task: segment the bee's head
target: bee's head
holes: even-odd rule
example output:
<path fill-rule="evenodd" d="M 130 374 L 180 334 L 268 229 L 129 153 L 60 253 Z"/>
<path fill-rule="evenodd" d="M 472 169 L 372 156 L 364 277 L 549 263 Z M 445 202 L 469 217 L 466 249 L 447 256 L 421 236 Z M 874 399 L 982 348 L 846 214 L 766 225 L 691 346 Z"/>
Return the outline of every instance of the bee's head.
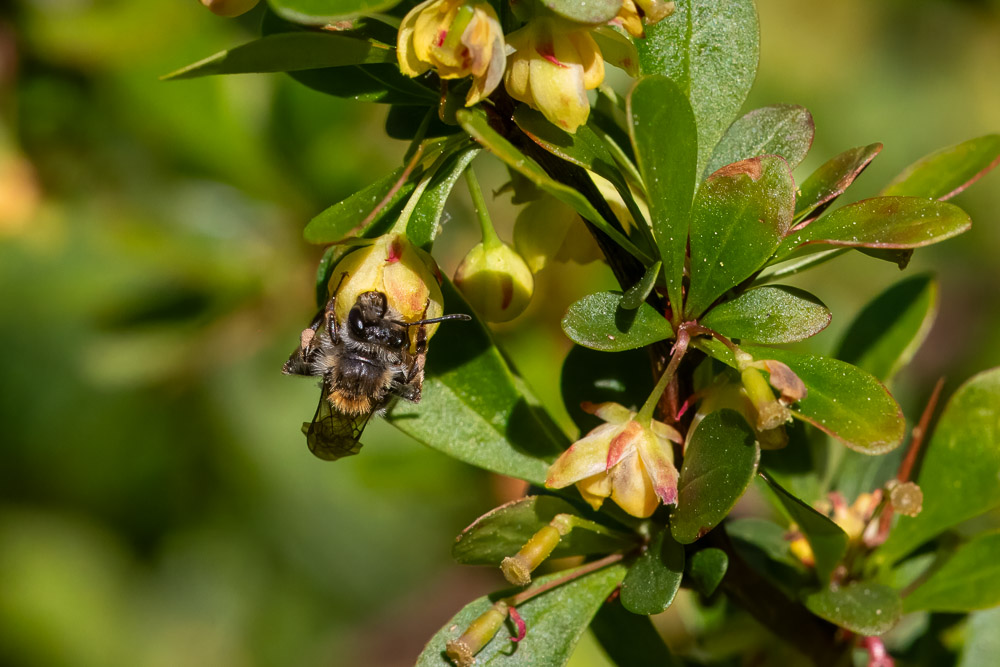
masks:
<path fill-rule="evenodd" d="M 383 293 L 376 291 L 369 291 L 361 294 L 348 314 L 347 325 L 352 336 L 358 340 L 382 345 L 395 349 L 403 349 L 409 345 L 409 337 L 406 327 L 397 322 L 385 318 L 388 309 L 386 297 Z"/>

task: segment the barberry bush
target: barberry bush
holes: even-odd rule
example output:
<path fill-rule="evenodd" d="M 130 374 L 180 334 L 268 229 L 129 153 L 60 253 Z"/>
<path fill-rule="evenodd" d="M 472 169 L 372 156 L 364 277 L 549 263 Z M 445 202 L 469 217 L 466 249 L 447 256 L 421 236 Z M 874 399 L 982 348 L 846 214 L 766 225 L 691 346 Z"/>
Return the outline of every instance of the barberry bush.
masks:
<path fill-rule="evenodd" d="M 793 285 L 800 274 L 852 252 L 905 269 L 914 251 L 970 230 L 970 217 L 950 200 L 1000 162 L 1000 135 L 980 136 L 926 155 L 883 186 L 880 195 L 842 205 L 838 200 L 883 149 L 879 143 L 849 147 L 805 175 L 797 170 L 813 144 L 814 122 L 805 107 L 778 103 L 741 114 L 758 62 L 759 23 L 752 0 L 426 0 L 269 0 L 259 38 L 169 74 L 171 80 L 219 74 L 281 72 L 322 93 L 389 106 L 385 134 L 411 143 L 398 169 L 317 215 L 304 228 L 306 242 L 328 246 L 317 273 L 317 302 L 322 309 L 345 275 L 374 257 L 372 289 L 401 304 L 414 294 L 441 294 L 432 313 L 471 313 L 474 324 L 440 326 L 430 342 L 419 401 L 396 399 L 384 417 L 405 434 L 458 460 L 530 483 L 530 494 L 473 520 L 451 548 L 458 563 L 498 567 L 498 593 L 469 602 L 428 641 L 417 665 L 563 665 L 588 626 L 613 662 L 623 666 L 712 663 L 734 654 L 725 641 L 750 614 L 774 635 L 748 640 L 734 652 L 775 663 L 892 665 L 918 650 L 926 612 L 963 614 L 1000 605 L 995 511 L 1000 505 L 1000 369 L 985 370 L 945 397 L 938 386 L 921 414 L 905 416 L 891 391 L 894 379 L 923 343 L 937 311 L 938 283 L 930 274 L 903 277 L 853 316 L 837 349 L 829 356 L 805 352 L 793 345 L 824 330 L 834 316 L 820 297 Z M 611 267 L 620 289 L 581 295 L 562 317 L 562 331 L 575 344 L 559 368 L 563 400 L 576 428 L 562 428 L 533 395 L 485 324 L 515 319 L 532 300 L 535 273 L 560 262 L 596 258 Z M 424 269 L 389 289 L 381 268 L 399 260 L 395 247 L 433 254 L 446 202 L 466 182 L 477 213 L 481 242 L 469 251 L 452 280 Z M 705 645 L 673 656 L 648 618 L 669 609 L 681 587 L 697 592 Z M 473 170 L 484 161 L 500 161 L 510 175 L 505 191 L 521 206 L 510 246 L 498 237 Z M 256 3 L 203 1 L 219 14 L 236 15 Z M 988 623 L 969 623 L 967 642 L 987 641 Z M 732 511 L 748 492 L 765 501 Z M 423 298 L 399 312 L 421 313 Z"/>

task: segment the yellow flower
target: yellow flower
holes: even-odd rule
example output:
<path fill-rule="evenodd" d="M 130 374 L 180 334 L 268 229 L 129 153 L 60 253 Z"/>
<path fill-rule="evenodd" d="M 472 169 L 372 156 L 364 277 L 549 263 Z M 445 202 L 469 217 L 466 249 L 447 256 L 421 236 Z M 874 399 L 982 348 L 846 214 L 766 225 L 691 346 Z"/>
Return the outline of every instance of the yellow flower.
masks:
<path fill-rule="evenodd" d="M 662 500 L 664 504 L 676 503 L 678 474 L 673 462 L 672 442 L 681 442 L 680 434 L 667 424 L 652 420 L 645 426 L 635 419 L 637 414 L 618 404 L 609 402 L 597 405 L 585 403 L 582 408 L 608 422 L 597 427 L 565 451 L 550 467 L 545 485 L 550 488 L 562 488 L 575 483 L 584 499 L 596 510 L 608 496 L 629 514 L 642 518 L 650 516 Z"/>
<path fill-rule="evenodd" d="M 472 86 L 466 98 L 466 105 L 471 106 L 490 94 L 499 84 L 504 70 L 506 53 L 503 34 L 497 15 L 487 2 L 467 2 L 463 0 L 428 0 L 413 8 L 404 18 L 398 32 L 397 53 L 401 72 L 413 78 L 433 67 L 442 79 L 473 77 Z"/>
<path fill-rule="evenodd" d="M 643 23 L 652 25 L 672 14 L 675 8 L 675 3 L 661 0 L 623 0 L 622 6 L 612 23 L 618 24 L 633 36 L 641 38 L 645 36 Z"/>
<path fill-rule="evenodd" d="M 370 291 L 377 291 L 385 294 L 389 306 L 398 312 L 406 322 L 443 315 L 443 298 L 436 274 L 438 268 L 430 255 L 413 245 L 402 234 L 387 234 L 376 239 L 370 244 L 348 254 L 336 265 L 328 284 L 331 295 L 337 292 L 336 315 L 339 321 L 346 321 L 349 312 L 361 294 Z M 426 326 L 428 340 L 439 325 L 435 323 Z M 416 335 L 416 327 L 411 327 L 411 337 Z"/>
<path fill-rule="evenodd" d="M 554 19 L 537 19 L 508 36 L 508 45 L 514 49 L 508 60 L 505 82 L 507 92 L 513 97 L 542 112 L 549 121 L 572 133 L 587 120 L 590 108 L 586 92 L 599 86 L 604 78 L 604 63 L 600 49 L 587 28 L 561 22 Z"/>
<path fill-rule="evenodd" d="M 528 204 L 519 214 L 514 224 L 513 241 L 517 252 L 525 261 L 532 273 L 537 273 L 552 261 L 566 262 L 571 261 L 582 264 L 602 258 L 600 252 L 579 215 L 569 206 L 549 195 Z"/>
<path fill-rule="evenodd" d="M 484 320 L 491 322 L 504 322 L 514 319 L 526 309 L 531 299 L 534 287 L 533 276 L 527 264 L 513 249 L 499 241 L 491 239 L 490 243 L 482 242 L 472 248 L 457 268 L 454 277 L 454 283 Z"/>

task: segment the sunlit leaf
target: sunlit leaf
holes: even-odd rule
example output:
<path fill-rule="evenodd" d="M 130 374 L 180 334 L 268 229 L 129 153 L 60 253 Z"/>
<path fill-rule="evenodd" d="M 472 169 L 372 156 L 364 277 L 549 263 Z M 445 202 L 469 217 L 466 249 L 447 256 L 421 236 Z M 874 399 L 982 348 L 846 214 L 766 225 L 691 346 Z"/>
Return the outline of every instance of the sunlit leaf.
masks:
<path fill-rule="evenodd" d="M 867 305 L 857 316 L 848 329 L 835 356 L 868 371 L 883 381 L 888 381 L 912 358 L 926 338 L 936 315 L 938 304 L 938 283 L 932 276 L 924 274 L 910 277 L 889 288 Z"/>
<path fill-rule="evenodd" d="M 572 304 L 562 320 L 562 328 L 569 338 L 580 345 L 601 351 L 618 351 L 638 348 L 673 336 L 673 331 L 668 321 L 649 304 L 643 302 L 638 308 L 628 309 L 621 307 L 622 294 L 618 292 L 600 292 L 586 296 Z"/>
<path fill-rule="evenodd" d="M 695 319 L 721 295 L 750 276 L 767 262 L 791 226 L 794 207 L 794 185 L 787 163 L 779 156 L 763 156 L 729 165 L 712 174 L 699 188 L 691 214 L 690 241 L 690 261 L 691 285 L 685 305 L 686 315 Z"/>
<path fill-rule="evenodd" d="M 883 562 L 892 563 L 945 530 L 963 521 L 1000 506 L 1000 485 L 997 480 L 1000 467 L 1000 367 L 976 375 L 960 387 L 948 402 L 926 447 L 917 482 L 924 494 L 923 510 L 915 517 L 900 516 L 888 539 L 876 553 L 876 557 Z"/>
<path fill-rule="evenodd" d="M 783 506 L 809 543 L 814 555 L 816 574 L 822 584 L 828 583 L 835 567 L 843 558 L 847 549 L 848 537 L 844 531 L 831 520 L 788 492 L 765 474 L 764 478 Z"/>
<path fill-rule="evenodd" d="M 396 63 L 395 50 L 367 40 L 341 36 L 327 32 L 314 32 L 298 31 L 268 35 L 249 43 L 216 54 L 167 75 L 163 79 L 185 79 L 211 75 L 250 73 L 282 72 L 377 63 Z"/>
<path fill-rule="evenodd" d="M 419 405 L 400 400 L 389 412 L 388 416 L 393 425 L 417 440 L 452 457 L 491 471 L 527 480 L 540 485 L 544 484 L 549 462 L 569 445 L 569 441 L 525 389 L 523 383 L 515 376 L 483 325 L 476 321 L 451 323 L 440 328 L 428 346 L 427 366 L 422 398 Z M 445 312 L 473 312 L 449 282 L 444 281 Z"/>
<path fill-rule="evenodd" d="M 558 667 L 565 664 L 591 619 L 625 575 L 625 566 L 616 564 L 578 578 L 534 598 L 518 606 L 517 611 L 525 623 L 527 631 L 525 637 L 515 645 L 509 639 L 517 633 L 509 622 L 476 657 L 476 667 L 515 667 Z M 445 654 L 446 643 L 459 637 L 468 625 L 491 607 L 494 601 L 504 596 L 499 593 L 486 597 L 482 597 L 467 605 L 444 625 L 430 640 L 417 660 L 416 667 L 455 667 Z M 536 585 L 542 585 L 572 571 L 564 571 L 536 579 Z"/>
<path fill-rule="evenodd" d="M 275 12 L 288 21 L 306 24 L 323 25 L 334 23 L 340 20 L 387 11 L 397 5 L 402 0 L 268 0 L 268 3 Z"/>
<path fill-rule="evenodd" d="M 702 595 L 711 596 L 715 591 L 725 575 L 728 567 L 728 556 L 725 551 L 717 548 L 707 548 L 695 552 L 687 562 L 687 573 L 694 583 L 696 588 Z"/>
<path fill-rule="evenodd" d="M 698 127 L 698 173 L 702 173 L 715 146 L 740 109 L 753 82 L 758 62 L 759 36 L 757 15 L 752 0 L 677 0 L 675 13 L 654 25 L 646 27 L 646 39 L 637 40 L 641 73 L 646 74 L 662 74 L 671 78 L 691 101 Z"/>
<path fill-rule="evenodd" d="M 399 168 L 383 177 L 374 183 L 356 192 L 340 202 L 331 206 L 310 220 L 302 234 L 308 243 L 320 244 L 335 243 L 342 240 L 353 230 L 364 221 L 367 217 L 390 193 L 403 174 L 403 168 Z M 370 226 L 377 226 L 379 222 L 398 210 L 397 205 L 412 193 L 416 183 L 411 179 L 399 186 L 387 202 L 371 220 Z"/>
<path fill-rule="evenodd" d="M 632 613 L 646 615 L 661 613 L 670 606 L 680 586 L 684 570 L 684 548 L 672 538 L 668 530 L 662 529 L 654 535 L 647 548 L 631 566 L 622 583 L 620 594 L 623 606 Z"/>
<path fill-rule="evenodd" d="M 1000 133 L 980 137 L 931 153 L 907 168 L 884 189 L 882 195 L 895 195 L 925 197 L 946 200 L 961 192 L 991 169 L 1000 164 Z"/>
<path fill-rule="evenodd" d="M 963 612 L 997 606 L 1000 601 L 1000 532 L 977 537 L 946 556 L 944 562 L 937 568 L 904 599 L 904 610 L 908 613 L 921 610 L 955 612 Z"/>
<path fill-rule="evenodd" d="M 683 544 L 694 542 L 723 520 L 748 487 L 759 462 L 759 449 L 753 431 L 738 412 L 726 409 L 709 414 L 700 422 L 687 443 L 678 485 L 678 501 L 676 509 L 671 517 L 671 531 L 675 539 Z"/>
<path fill-rule="evenodd" d="M 817 217 L 838 197 L 842 194 L 867 167 L 883 147 L 881 143 L 874 143 L 869 145 L 851 149 L 836 156 L 825 163 L 803 181 L 799 188 L 796 199 L 796 219 L 811 219 Z"/>
<path fill-rule="evenodd" d="M 606 23 L 615 17 L 622 5 L 622 0 L 541 0 L 541 4 L 557 15 L 574 22 L 594 25 Z"/>
<path fill-rule="evenodd" d="M 682 301 L 682 280 L 686 256 L 689 222 L 696 181 L 696 165 L 698 141 L 694 114 L 686 97 L 674 82 L 664 76 L 648 76 L 637 82 L 628 95 L 627 110 L 630 121 L 630 135 L 638 166 L 647 191 L 653 235 L 660 253 L 669 299 L 674 309 L 679 311 Z"/>
<path fill-rule="evenodd" d="M 718 305 L 701 318 L 700 323 L 730 338 L 773 344 L 793 342 L 807 338 L 823 330 L 831 321 L 831 314 L 818 298 L 801 289 L 785 286 L 765 286 L 748 290 L 736 298 Z"/>
<path fill-rule="evenodd" d="M 501 506 L 480 517 L 460 534 L 452 548 L 452 555 L 457 562 L 467 564 L 499 565 L 504 558 L 516 554 L 527 541 L 539 530 L 550 523 L 557 514 L 580 515 L 580 510 L 561 498 L 553 496 L 530 496 Z M 552 559 L 569 556 L 611 553 L 635 545 L 637 538 L 613 530 L 601 524 L 578 517 L 572 530 L 564 536 L 551 554 Z"/>
<path fill-rule="evenodd" d="M 889 587 L 880 584 L 863 582 L 853 582 L 836 589 L 826 589 L 806 597 L 805 602 L 806 607 L 815 614 L 839 626 L 864 636 L 877 636 L 889 631 L 898 621 L 902 613 L 902 605 L 898 593 Z"/>
<path fill-rule="evenodd" d="M 777 155 L 783 157 L 793 171 L 803 160 L 812 144 L 815 129 L 811 113 L 803 107 L 795 105 L 779 104 L 756 109 L 733 122 L 715 148 L 705 171 L 706 176 L 728 164 L 763 155 Z"/>
<path fill-rule="evenodd" d="M 617 244 L 645 264 L 651 263 L 652 259 L 606 221 L 580 192 L 554 180 L 533 160 L 519 150 L 490 126 L 483 111 L 479 108 L 458 110 L 456 116 L 460 124 L 475 140 L 510 167 L 553 196 L 572 207 L 583 217 L 607 235 Z"/>
<path fill-rule="evenodd" d="M 646 269 L 641 279 L 634 285 L 627 290 L 624 294 L 620 304 L 622 308 L 629 310 L 634 310 L 644 303 L 654 287 L 662 264 L 661 262 L 656 262 Z"/>
<path fill-rule="evenodd" d="M 616 665 L 631 667 L 670 667 L 681 664 L 669 651 L 656 629 L 648 618 L 632 614 L 616 601 L 610 601 L 601 607 L 591 624 L 591 629 L 600 644 Z"/>
<path fill-rule="evenodd" d="M 419 246 L 428 248 L 440 230 L 440 220 L 446 203 L 455 184 L 480 151 L 476 148 L 469 147 L 442 157 L 442 161 L 421 196 L 412 213 L 405 231 L 410 241 Z"/>
<path fill-rule="evenodd" d="M 968 230 L 971 226 L 971 220 L 963 210 L 951 204 L 930 199 L 911 197 L 878 197 L 861 201 L 841 208 L 814 221 L 800 231 L 791 233 L 782 243 L 777 256 L 784 257 L 801 245 L 820 243 L 837 246 L 898 249 L 917 248 L 940 242 Z"/>

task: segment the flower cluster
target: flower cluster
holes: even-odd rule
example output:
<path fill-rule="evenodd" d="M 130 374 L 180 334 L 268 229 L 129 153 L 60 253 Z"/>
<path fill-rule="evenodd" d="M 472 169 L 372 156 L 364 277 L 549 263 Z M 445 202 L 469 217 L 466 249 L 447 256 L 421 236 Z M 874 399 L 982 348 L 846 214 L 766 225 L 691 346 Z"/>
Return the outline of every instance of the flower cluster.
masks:
<path fill-rule="evenodd" d="M 542 112 L 548 120 L 569 132 L 575 132 L 589 117 L 588 91 L 597 88 L 603 81 L 605 72 L 602 51 L 592 34 L 595 26 L 576 23 L 551 14 L 541 14 L 528 20 L 525 25 L 505 37 L 495 10 L 484 0 L 427 0 L 412 9 L 403 19 L 398 33 L 397 52 L 401 72 L 412 78 L 432 69 L 443 79 L 472 78 L 472 85 L 466 97 L 467 107 L 476 104 L 491 94 L 503 79 L 508 95 Z M 675 3 L 658 0 L 624 0 L 618 14 L 610 22 L 636 37 L 644 37 L 644 24 L 654 23 L 671 14 Z"/>

